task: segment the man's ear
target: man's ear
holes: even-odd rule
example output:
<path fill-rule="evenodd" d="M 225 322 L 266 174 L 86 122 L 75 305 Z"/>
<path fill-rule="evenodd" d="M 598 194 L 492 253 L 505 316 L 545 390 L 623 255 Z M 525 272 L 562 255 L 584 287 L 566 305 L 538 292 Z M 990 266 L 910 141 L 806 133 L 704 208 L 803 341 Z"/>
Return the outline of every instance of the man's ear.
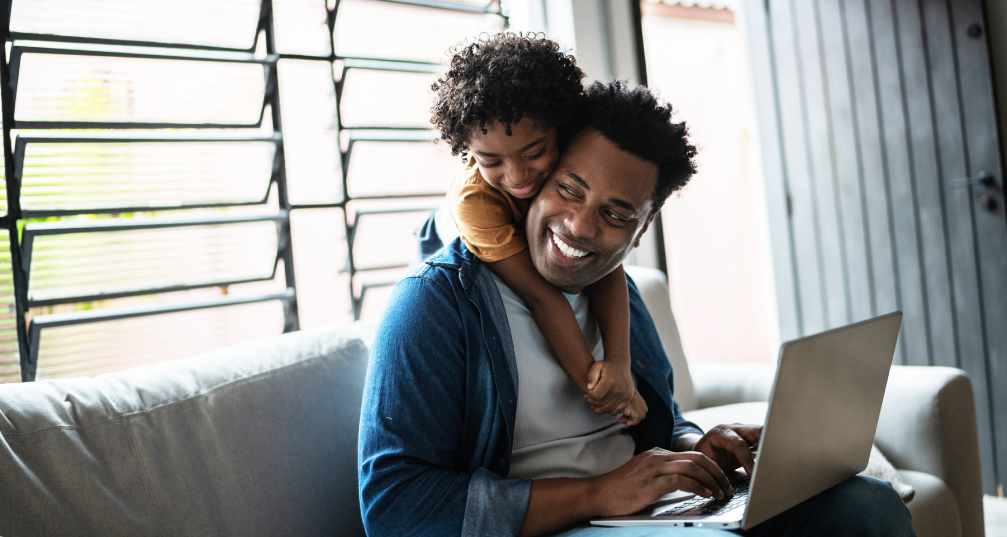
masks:
<path fill-rule="evenodd" d="M 634 249 L 640 247 L 640 240 L 647 230 L 650 224 L 653 220 L 656 215 L 656 212 L 648 218 L 642 228 L 639 232 L 633 244 Z"/>

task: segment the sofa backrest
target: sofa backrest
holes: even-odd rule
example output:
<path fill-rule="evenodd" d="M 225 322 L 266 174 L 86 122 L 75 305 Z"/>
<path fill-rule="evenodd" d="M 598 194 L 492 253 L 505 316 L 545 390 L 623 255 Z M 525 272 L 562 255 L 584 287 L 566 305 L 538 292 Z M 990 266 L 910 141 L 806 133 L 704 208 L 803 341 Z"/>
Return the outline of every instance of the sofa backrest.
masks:
<path fill-rule="evenodd" d="M 139 535 L 299 535 L 363 535 L 357 496 L 357 438 L 361 395 L 367 360 L 365 344 L 345 330 L 304 331 L 176 361 L 94 377 L 0 386 L 0 536 L 75 535 L 130 536 Z"/>
<path fill-rule="evenodd" d="M 674 376 L 674 397 L 682 412 L 697 409 L 697 400 L 693 382 L 671 306 L 669 289 L 664 273 L 656 269 L 639 266 L 625 266 L 625 270 L 637 286 L 644 302 L 654 321 L 666 353 L 672 365 Z"/>

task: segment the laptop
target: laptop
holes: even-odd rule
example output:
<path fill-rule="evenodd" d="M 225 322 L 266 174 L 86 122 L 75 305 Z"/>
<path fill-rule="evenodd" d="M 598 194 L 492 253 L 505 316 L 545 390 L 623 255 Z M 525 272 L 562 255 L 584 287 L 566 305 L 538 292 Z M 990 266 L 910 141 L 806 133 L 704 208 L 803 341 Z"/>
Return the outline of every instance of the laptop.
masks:
<path fill-rule="evenodd" d="M 896 312 L 782 344 L 766 420 L 756 452 L 754 469 L 750 478 L 741 471 L 728 473 L 736 493 L 733 497 L 719 501 L 678 492 L 663 496 L 658 502 L 634 515 L 593 519 L 590 524 L 605 526 L 674 526 L 735 529 L 749 529 L 866 469 L 875 433 L 903 314 Z"/>

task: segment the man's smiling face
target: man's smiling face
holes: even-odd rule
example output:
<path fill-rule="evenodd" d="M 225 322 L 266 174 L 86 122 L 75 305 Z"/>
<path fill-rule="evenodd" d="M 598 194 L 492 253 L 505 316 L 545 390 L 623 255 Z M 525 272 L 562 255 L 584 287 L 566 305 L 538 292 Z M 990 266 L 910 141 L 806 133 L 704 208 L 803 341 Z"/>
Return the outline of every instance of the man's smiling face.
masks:
<path fill-rule="evenodd" d="M 637 243 L 651 221 L 652 195 L 657 185 L 658 166 L 622 150 L 595 130 L 588 128 L 578 134 L 532 204 L 527 217 L 526 228 L 530 251 L 535 266 L 546 280 L 567 292 L 576 293 L 605 276 L 619 265 Z"/>

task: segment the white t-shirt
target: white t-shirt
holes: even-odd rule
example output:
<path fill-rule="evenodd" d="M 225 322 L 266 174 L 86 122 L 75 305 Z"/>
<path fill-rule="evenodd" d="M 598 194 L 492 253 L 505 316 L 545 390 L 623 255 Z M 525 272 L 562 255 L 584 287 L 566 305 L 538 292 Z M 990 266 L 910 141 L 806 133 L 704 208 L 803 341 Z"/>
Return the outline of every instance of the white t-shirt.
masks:
<path fill-rule="evenodd" d="M 625 425 L 618 423 L 618 416 L 596 415 L 584 400 L 581 391 L 549 350 L 548 344 L 523 302 L 511 289 L 494 276 L 506 310 L 514 348 L 518 373 L 518 397 L 511 468 L 508 477 L 518 479 L 534 479 L 554 477 L 589 477 L 608 472 L 622 465 L 634 456 L 635 444 Z M 589 308 L 587 295 L 565 295 L 570 302 L 585 338 L 596 360 L 602 359 L 603 348 L 599 331 Z"/>

